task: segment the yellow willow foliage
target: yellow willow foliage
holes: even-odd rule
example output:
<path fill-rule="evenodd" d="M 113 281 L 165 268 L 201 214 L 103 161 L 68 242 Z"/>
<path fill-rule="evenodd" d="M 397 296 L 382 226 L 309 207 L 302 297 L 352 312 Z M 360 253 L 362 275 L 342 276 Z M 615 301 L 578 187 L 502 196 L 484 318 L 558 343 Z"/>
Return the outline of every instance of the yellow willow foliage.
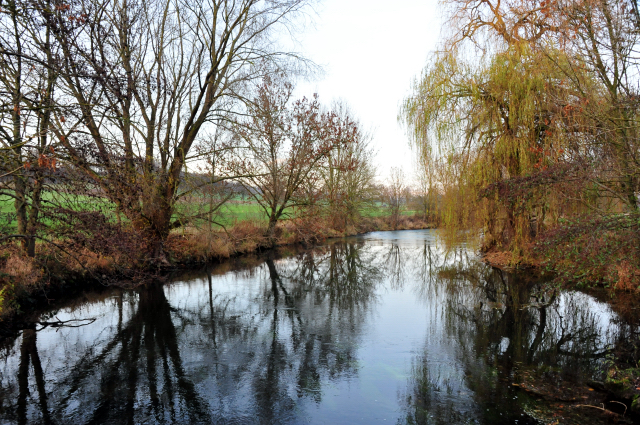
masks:
<path fill-rule="evenodd" d="M 561 70 L 569 61 L 559 50 L 535 51 L 522 42 L 472 64 L 463 61 L 454 50 L 436 54 L 413 86 L 413 94 L 403 102 L 400 118 L 407 127 L 413 143 L 423 161 L 431 164 L 441 196 L 441 219 L 448 241 L 464 230 L 482 236 L 485 246 L 518 249 L 528 242 L 546 221 L 558 216 L 553 209 L 563 208 L 557 197 L 546 188 L 534 188 L 532 196 L 506 197 L 485 189 L 500 182 L 516 181 L 520 178 L 538 174 L 561 162 L 565 156 L 567 134 L 572 129 L 567 117 L 567 105 L 575 104 L 579 99 L 574 89 L 575 85 Z M 589 86 L 587 76 L 576 74 L 582 87 Z"/>

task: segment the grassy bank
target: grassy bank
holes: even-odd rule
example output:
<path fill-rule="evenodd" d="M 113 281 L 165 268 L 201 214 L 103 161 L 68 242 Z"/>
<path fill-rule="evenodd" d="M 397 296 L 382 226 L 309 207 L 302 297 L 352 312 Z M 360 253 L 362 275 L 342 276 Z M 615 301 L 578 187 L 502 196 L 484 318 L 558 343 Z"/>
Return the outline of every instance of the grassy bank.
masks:
<path fill-rule="evenodd" d="M 25 314 L 43 305 L 54 303 L 56 298 L 68 297 L 92 286 L 101 285 L 112 285 L 133 287 L 160 278 L 171 269 L 139 269 L 127 253 L 108 255 L 101 255 L 86 248 L 72 251 L 64 250 L 53 244 L 39 244 L 35 258 L 24 257 L 17 244 L 6 244 L 0 250 L 0 321 L 6 321 Z M 219 228 L 205 229 L 188 228 L 172 233 L 166 242 L 165 248 L 175 269 L 213 262 L 258 251 L 269 247 L 265 234 L 264 220 L 241 220 L 226 229 Z M 322 219 L 290 220 L 279 223 L 276 229 L 276 247 L 300 243 L 311 244 L 319 243 L 328 238 L 334 238 L 381 230 L 394 230 L 389 216 L 364 217 L 357 226 L 350 226 L 342 230 L 333 229 Z M 429 228 L 434 226 L 418 217 L 405 215 L 400 217 L 394 229 L 399 230 Z"/>

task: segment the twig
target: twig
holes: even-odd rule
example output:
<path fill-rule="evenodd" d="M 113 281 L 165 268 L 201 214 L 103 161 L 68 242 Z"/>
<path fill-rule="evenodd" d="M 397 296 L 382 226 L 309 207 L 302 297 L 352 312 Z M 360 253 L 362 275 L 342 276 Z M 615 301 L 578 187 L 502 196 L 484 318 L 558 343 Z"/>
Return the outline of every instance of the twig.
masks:
<path fill-rule="evenodd" d="M 627 409 L 627 405 L 624 403 L 617 401 L 613 400 L 609 402 L 614 403 L 620 404 L 624 406 L 625 410 L 623 414 L 623 418 L 625 416 Z"/>
<path fill-rule="evenodd" d="M 58 328 L 63 326 L 75 328 L 85 326 L 91 324 L 97 320 L 96 318 L 89 318 L 87 319 L 72 319 L 64 321 L 59 320 L 59 318 L 57 322 L 35 322 L 43 327 L 38 330 L 42 330 L 49 326 Z M 87 320 L 87 323 L 83 323 L 76 325 L 66 325 L 67 323 L 74 322 L 82 322 Z"/>
<path fill-rule="evenodd" d="M 0 175 L 0 178 L 3 178 L 12 174 L 16 172 L 22 168 L 24 167 L 22 165 L 14 170 L 6 173 L 2 175 Z"/>
<path fill-rule="evenodd" d="M 610 414 L 619 415 L 618 413 L 614 412 L 603 407 L 596 406 L 592 405 L 584 404 L 577 404 L 579 405 L 575 405 L 575 407 L 588 407 L 597 409 Z"/>

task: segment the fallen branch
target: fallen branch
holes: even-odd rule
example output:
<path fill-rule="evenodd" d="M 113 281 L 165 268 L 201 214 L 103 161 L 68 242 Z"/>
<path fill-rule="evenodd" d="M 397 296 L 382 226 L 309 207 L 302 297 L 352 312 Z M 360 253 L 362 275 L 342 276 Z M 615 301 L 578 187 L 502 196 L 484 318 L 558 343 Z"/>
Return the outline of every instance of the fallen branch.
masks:
<path fill-rule="evenodd" d="M 617 401 L 613 400 L 609 402 L 614 403 L 620 404 L 624 406 L 625 410 L 623 414 L 623 418 L 626 413 L 627 409 L 627 405 L 624 403 Z"/>
<path fill-rule="evenodd" d="M 592 405 L 584 404 L 578 404 L 574 406 L 577 407 L 585 407 L 594 408 L 600 410 L 604 411 L 603 412 L 615 415 L 621 415 L 617 413 L 608 409 L 604 408 L 604 404 L 602 405 L 603 407 L 596 406 Z M 626 414 L 626 410 L 625 408 L 625 412 Z M 625 407 L 626 409 L 626 404 Z"/>

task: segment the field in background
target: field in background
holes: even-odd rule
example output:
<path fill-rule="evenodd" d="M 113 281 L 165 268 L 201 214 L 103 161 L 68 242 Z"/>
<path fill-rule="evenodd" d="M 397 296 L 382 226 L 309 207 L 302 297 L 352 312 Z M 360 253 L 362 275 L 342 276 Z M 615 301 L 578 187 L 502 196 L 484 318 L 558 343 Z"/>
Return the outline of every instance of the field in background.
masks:
<path fill-rule="evenodd" d="M 213 220 L 223 226 L 230 227 L 238 222 L 247 221 L 259 222 L 267 219 L 265 213 L 255 201 L 243 200 L 239 197 L 226 202 L 214 215 Z M 57 205 L 68 208 L 90 210 L 103 209 L 103 211 L 107 209 L 116 210 L 108 202 L 86 197 L 76 197 L 71 200 L 67 199 L 62 195 L 46 192 L 42 198 L 49 202 L 53 202 Z M 14 199 L 7 196 L 0 196 L 0 229 L 15 231 L 16 226 Z M 187 215 L 198 210 L 202 211 L 209 201 L 205 199 L 193 199 L 189 202 L 180 202 L 177 206 L 176 218 L 183 214 Z M 378 201 L 362 214 L 366 217 L 384 217 L 389 215 L 389 211 Z M 402 215 L 414 215 L 417 211 L 409 210 L 403 210 Z M 49 225 L 50 221 L 44 220 L 44 224 Z M 117 220 L 113 212 L 113 220 Z M 205 223 L 203 219 L 199 224 Z"/>

